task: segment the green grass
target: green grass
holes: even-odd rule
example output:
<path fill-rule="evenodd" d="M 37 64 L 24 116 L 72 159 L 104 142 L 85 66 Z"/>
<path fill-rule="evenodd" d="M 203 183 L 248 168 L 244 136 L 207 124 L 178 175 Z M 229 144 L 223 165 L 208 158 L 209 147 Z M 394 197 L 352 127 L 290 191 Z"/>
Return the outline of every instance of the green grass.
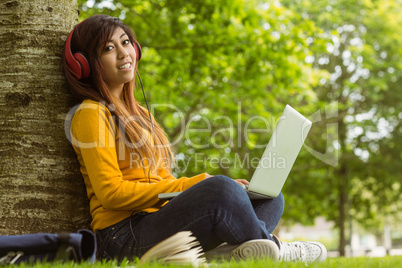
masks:
<path fill-rule="evenodd" d="M 359 267 L 357 268 L 374 267 L 401 267 L 402 261 L 402 256 L 387 256 L 389 257 L 377 258 L 368 258 L 364 257 L 352 258 L 330 258 L 322 263 L 314 263 L 309 265 L 308 267 L 321 267 L 341 268 L 348 267 L 352 268 Z M 263 260 L 255 261 L 249 260 L 251 261 L 234 262 L 212 263 L 208 266 L 211 268 L 256 268 L 279 267 L 283 268 L 306 267 L 303 263 L 295 263 L 285 262 L 281 263 L 268 260 Z M 34 265 L 25 264 L 5 266 L 1 267 L 24 267 L 47 268 L 53 267 L 68 268 L 66 267 L 81 268 L 98 267 L 103 268 L 114 267 L 118 266 L 116 262 L 96 262 L 95 264 L 81 263 L 82 264 L 72 263 L 38 263 Z M 128 268 L 136 267 L 141 268 L 162 268 L 178 267 L 173 265 L 165 265 L 154 263 L 141 265 L 137 262 L 131 262 L 129 263 L 125 263 L 120 265 L 121 268 L 125 267 Z M 185 266 L 179 266 L 184 268 Z"/>

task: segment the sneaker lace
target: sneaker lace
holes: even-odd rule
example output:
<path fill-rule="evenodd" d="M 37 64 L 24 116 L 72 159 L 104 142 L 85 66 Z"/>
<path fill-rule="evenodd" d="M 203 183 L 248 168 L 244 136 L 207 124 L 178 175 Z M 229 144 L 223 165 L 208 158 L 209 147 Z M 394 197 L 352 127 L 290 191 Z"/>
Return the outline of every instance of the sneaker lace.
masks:
<path fill-rule="evenodd" d="M 280 260 L 281 261 L 303 261 L 307 265 L 306 261 L 306 257 L 304 248 L 301 242 L 293 242 L 289 243 L 283 242 L 281 240 Z"/>

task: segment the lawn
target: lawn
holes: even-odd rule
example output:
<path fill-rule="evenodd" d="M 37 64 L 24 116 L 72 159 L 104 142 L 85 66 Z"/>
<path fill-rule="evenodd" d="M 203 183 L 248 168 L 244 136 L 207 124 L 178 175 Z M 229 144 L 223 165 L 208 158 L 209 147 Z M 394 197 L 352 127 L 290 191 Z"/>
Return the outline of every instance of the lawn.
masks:
<path fill-rule="evenodd" d="M 330 258 L 322 263 L 314 263 L 309 265 L 308 267 L 329 267 L 334 268 L 343 267 L 341 268 L 349 267 L 353 268 L 357 267 L 361 268 L 372 267 L 386 267 L 393 268 L 402 266 L 402 256 L 388 256 L 390 257 L 376 258 L 367 258 L 363 257 L 355 258 Z M 288 262 L 284 263 L 274 262 L 270 260 L 265 260 L 253 261 L 234 262 L 212 263 L 208 266 L 211 268 L 247 268 L 251 267 L 255 268 L 278 267 L 284 268 L 297 267 L 307 267 L 302 263 L 292 263 Z M 83 263 L 79 264 L 73 263 L 40 263 L 33 265 L 23 264 L 11 266 L 2 266 L 5 267 L 30 267 L 43 268 L 58 267 L 63 268 L 72 267 L 77 268 L 98 267 L 105 268 L 118 266 L 115 262 L 97 262 L 94 264 L 89 264 Z M 171 267 L 178 267 L 171 265 L 163 265 L 155 263 L 139 265 L 137 261 L 120 265 L 121 268 L 125 267 L 128 268 L 136 267 L 147 268 L 157 268 L 162 267 L 166 268 Z M 184 268 L 185 266 L 179 266 Z"/>

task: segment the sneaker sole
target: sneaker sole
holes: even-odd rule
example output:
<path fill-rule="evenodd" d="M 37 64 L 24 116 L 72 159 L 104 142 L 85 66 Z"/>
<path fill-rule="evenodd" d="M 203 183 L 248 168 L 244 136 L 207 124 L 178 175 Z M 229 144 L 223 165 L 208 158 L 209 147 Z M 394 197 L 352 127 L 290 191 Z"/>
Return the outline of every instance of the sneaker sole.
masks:
<path fill-rule="evenodd" d="M 280 259 L 279 258 L 279 249 L 277 245 L 273 241 L 269 240 L 253 240 L 244 243 L 232 250 L 229 254 L 229 259 L 233 258 L 238 261 L 249 259 L 255 259 L 268 258 L 276 260 Z"/>

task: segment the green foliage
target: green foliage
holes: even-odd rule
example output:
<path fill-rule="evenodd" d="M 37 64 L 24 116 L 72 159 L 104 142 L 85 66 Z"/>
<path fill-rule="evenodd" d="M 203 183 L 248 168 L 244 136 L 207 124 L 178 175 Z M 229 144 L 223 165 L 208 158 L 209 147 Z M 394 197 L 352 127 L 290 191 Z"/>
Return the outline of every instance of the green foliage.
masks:
<path fill-rule="evenodd" d="M 396 142 L 400 140 L 401 131 L 399 106 L 402 98 L 400 87 L 401 75 L 401 24 L 401 1 L 338 1 L 334 2 L 320 1 L 281 1 L 296 13 L 300 13 L 304 18 L 314 21 L 316 26 L 322 29 L 325 36 L 331 37 L 332 42 L 328 42 L 325 53 L 313 51 L 314 65 L 331 73 L 331 77 L 315 90 L 321 100 L 327 102 L 339 102 L 339 132 L 340 154 L 339 165 L 335 168 L 333 176 L 327 177 L 332 187 L 328 188 L 328 197 L 334 204 L 330 210 L 334 211 L 339 203 L 336 199 L 342 189 L 346 189 L 350 200 L 349 211 L 354 217 L 367 227 L 378 225 L 378 214 L 396 212 L 401 206 L 395 203 L 399 198 L 399 192 L 394 190 L 400 188 L 402 176 L 401 170 L 397 162 L 400 160 L 400 151 L 396 150 Z M 341 169 L 345 171 L 345 177 L 338 176 Z M 334 214 L 331 218 L 339 221 L 339 214 Z"/>
<path fill-rule="evenodd" d="M 267 5 L 260 1 L 159 1 L 155 2 L 143 1 L 115 1 L 115 11 L 96 10 L 97 12 L 110 13 L 124 18 L 124 22 L 132 26 L 144 51 L 144 57 L 140 65 L 140 71 L 153 106 L 155 115 L 159 123 L 163 125 L 175 147 L 176 152 L 184 154 L 184 159 L 178 162 L 177 176 L 207 172 L 214 174 L 223 173 L 232 177 L 249 179 L 255 167 L 250 165 L 247 160 L 259 157 L 285 104 L 290 103 L 307 112 L 310 104 L 317 100 L 310 84 L 318 84 L 319 78 L 324 72 L 313 68 L 303 60 L 309 52 L 306 37 L 319 31 L 310 21 L 294 24 L 290 19 L 294 14 L 273 2 Z M 89 9 L 85 15 L 93 14 Z M 221 158 L 228 165 L 220 163 Z"/>

